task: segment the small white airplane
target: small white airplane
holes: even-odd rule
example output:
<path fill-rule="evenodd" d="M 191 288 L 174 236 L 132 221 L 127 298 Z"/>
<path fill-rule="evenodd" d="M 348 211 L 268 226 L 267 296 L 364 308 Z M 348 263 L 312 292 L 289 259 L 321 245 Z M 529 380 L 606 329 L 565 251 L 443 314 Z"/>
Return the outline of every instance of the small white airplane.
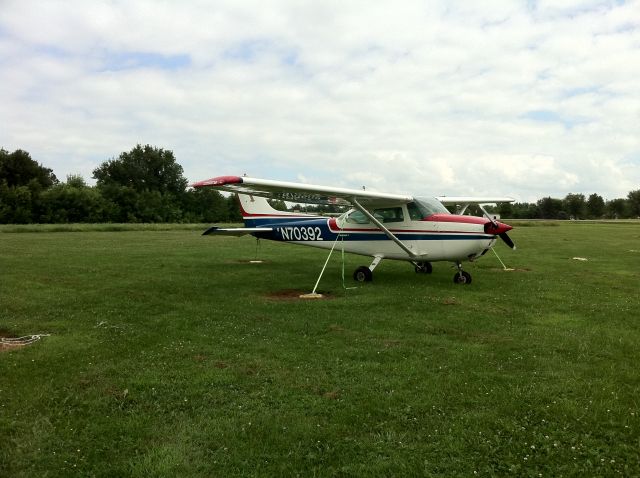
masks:
<path fill-rule="evenodd" d="M 250 234 L 258 238 L 274 240 L 327 249 L 333 249 L 337 240 L 341 238 L 344 251 L 374 258 L 370 266 L 360 266 L 353 274 L 354 280 L 363 282 L 372 280 L 374 270 L 382 259 L 411 261 L 418 273 L 432 273 L 432 261 L 450 261 L 456 264 L 458 270 L 453 279 L 456 284 L 471 284 L 471 275 L 462 269 L 462 261 L 474 261 L 494 246 L 499 236 L 512 250 L 516 247 L 507 234 L 512 227 L 495 220 L 486 211 L 482 205 L 516 201 L 508 197 L 417 197 L 314 185 L 234 176 L 221 176 L 190 184 L 195 188 L 209 187 L 238 194 L 245 228 L 228 228 L 210 227 L 203 235 L 228 235 L 237 236 Z M 349 210 L 337 218 L 275 210 L 266 199 L 275 199 L 299 203 L 350 206 Z M 486 217 L 463 215 L 469 205 L 478 205 Z M 462 206 L 459 214 L 451 214 L 444 205 Z"/>

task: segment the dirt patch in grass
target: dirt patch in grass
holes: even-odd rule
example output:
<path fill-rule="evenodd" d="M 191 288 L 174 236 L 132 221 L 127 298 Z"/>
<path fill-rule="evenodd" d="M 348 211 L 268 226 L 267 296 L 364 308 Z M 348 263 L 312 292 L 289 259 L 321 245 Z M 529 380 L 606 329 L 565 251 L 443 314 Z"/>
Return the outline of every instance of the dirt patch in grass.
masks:
<path fill-rule="evenodd" d="M 282 289 L 284 290 L 273 291 L 266 293 L 265 297 L 272 300 L 288 301 L 303 300 L 310 300 L 299 297 L 303 295 L 309 294 L 309 290 L 291 289 Z M 323 291 L 318 291 L 317 293 L 322 295 L 322 297 L 312 300 L 325 300 L 334 298 L 333 294 Z"/>

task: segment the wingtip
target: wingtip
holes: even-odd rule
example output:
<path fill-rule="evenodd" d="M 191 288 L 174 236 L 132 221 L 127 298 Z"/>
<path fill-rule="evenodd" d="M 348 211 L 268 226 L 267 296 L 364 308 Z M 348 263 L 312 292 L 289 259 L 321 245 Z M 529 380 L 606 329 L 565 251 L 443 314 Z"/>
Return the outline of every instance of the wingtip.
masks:
<path fill-rule="evenodd" d="M 242 177 L 236 176 L 219 176 L 190 184 L 190 186 L 194 188 L 209 187 L 218 187 L 223 186 L 229 184 L 238 184 L 243 182 Z"/>

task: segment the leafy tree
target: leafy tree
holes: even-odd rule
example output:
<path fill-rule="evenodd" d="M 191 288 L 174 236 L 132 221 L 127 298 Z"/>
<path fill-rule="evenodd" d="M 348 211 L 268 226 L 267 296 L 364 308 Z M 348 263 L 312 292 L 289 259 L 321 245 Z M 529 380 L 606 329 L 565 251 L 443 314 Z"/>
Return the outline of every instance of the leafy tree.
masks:
<path fill-rule="evenodd" d="M 227 197 L 226 200 L 227 204 L 227 208 L 229 221 L 238 222 L 242 221 L 242 217 L 237 196 L 234 194 Z"/>
<path fill-rule="evenodd" d="M 511 218 L 518 219 L 537 218 L 539 215 L 538 207 L 537 204 L 525 203 L 515 203 L 511 205 L 512 211 Z"/>
<path fill-rule="evenodd" d="M 134 213 L 138 194 L 136 190 L 130 187 L 113 184 L 96 186 L 107 203 L 105 208 L 108 213 L 108 222 L 138 222 Z"/>
<path fill-rule="evenodd" d="M 147 145 L 143 147 L 139 144 L 129 152 L 122 152 L 118 158 L 104 162 L 93 171 L 93 176 L 97 181 L 97 186 L 104 198 L 109 202 L 110 220 L 126 222 L 173 222 L 182 220 L 182 205 L 187 181 L 182 175 L 183 169 L 176 161 L 171 151 Z"/>
<path fill-rule="evenodd" d="M 542 198 L 537 203 L 538 214 L 541 219 L 560 219 L 563 215 L 563 202 L 562 200 L 549 197 Z"/>
<path fill-rule="evenodd" d="M 206 222 L 208 223 L 229 221 L 229 211 L 226 198 L 217 190 L 206 188 L 200 189 L 193 189 L 186 192 L 183 198 L 183 208 L 185 212 L 185 220 L 189 222 Z"/>
<path fill-rule="evenodd" d="M 640 190 L 636 190 L 629 192 L 627 197 L 628 199 L 628 205 L 630 212 L 631 216 L 635 218 L 640 217 Z"/>
<path fill-rule="evenodd" d="M 282 211 L 287 211 L 287 206 L 285 202 L 285 201 L 278 199 L 272 199 L 268 200 L 268 202 L 274 209 Z M 300 209 L 300 205 L 297 205 L 298 209 Z"/>
<path fill-rule="evenodd" d="M 19 149 L 12 153 L 0 148 L 0 223 L 29 223 L 37 220 L 40 206 L 40 196 L 43 190 L 50 187 L 58 182 L 51 169 L 46 168 L 31 158 L 29 152 Z"/>
<path fill-rule="evenodd" d="M 5 224 L 10 223 L 20 224 L 31 223 L 33 220 L 33 194 L 31 189 L 27 186 L 15 186 L 11 187 L 7 185 L 6 181 L 0 181 L 0 222 Z"/>
<path fill-rule="evenodd" d="M 139 192 L 146 191 L 157 191 L 162 194 L 169 193 L 179 195 L 183 193 L 187 185 L 187 181 L 183 176 L 183 168 L 176 161 L 172 151 L 166 150 L 148 145 L 142 146 L 138 144 L 129 152 L 122 152 L 118 158 L 106 161 L 93 171 L 93 176 L 97 181 L 98 186 L 110 185 L 127 186 Z"/>
<path fill-rule="evenodd" d="M 81 176 L 73 175 L 67 177 L 66 183 L 58 184 L 44 191 L 40 196 L 41 206 L 39 221 L 49 223 L 104 222 L 107 218 L 105 200 L 96 188 L 89 187 Z"/>
<path fill-rule="evenodd" d="M 605 202 L 603 198 L 596 193 L 590 195 L 586 203 L 586 208 L 588 217 L 596 219 L 600 218 L 604 215 L 605 211 Z"/>
<path fill-rule="evenodd" d="M 563 202 L 567 213 L 571 215 L 575 219 L 579 219 L 580 217 L 584 217 L 584 213 L 586 209 L 586 202 L 584 194 L 577 194 L 569 193 L 565 198 Z"/>
<path fill-rule="evenodd" d="M 497 207 L 497 213 L 503 218 L 509 218 L 513 217 L 514 213 L 514 208 L 512 204 L 510 203 L 500 203 Z"/>
<path fill-rule="evenodd" d="M 608 216 L 615 219 L 628 217 L 628 200 L 621 198 L 611 200 L 606 203 L 606 208 Z"/>
<path fill-rule="evenodd" d="M 67 175 L 66 185 L 77 188 L 84 188 L 89 187 L 86 182 L 84 178 L 80 175 L 77 174 Z"/>
<path fill-rule="evenodd" d="M 158 191 L 143 191 L 137 195 L 134 209 L 132 212 L 135 217 L 137 222 L 181 222 L 183 214 L 180 204 L 169 194 L 163 194 Z"/>
<path fill-rule="evenodd" d="M 34 180 L 40 188 L 47 188 L 59 182 L 51 169 L 46 168 L 32 159 L 29 153 L 20 149 L 10 153 L 4 149 L 0 149 L 0 182 L 4 180 L 9 187 L 27 186 Z"/>

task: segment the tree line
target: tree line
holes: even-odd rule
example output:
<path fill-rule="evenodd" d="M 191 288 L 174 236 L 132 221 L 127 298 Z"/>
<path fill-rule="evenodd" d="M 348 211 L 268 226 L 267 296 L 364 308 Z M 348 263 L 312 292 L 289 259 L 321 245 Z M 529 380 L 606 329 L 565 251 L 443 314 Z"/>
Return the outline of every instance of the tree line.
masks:
<path fill-rule="evenodd" d="M 105 222 L 134 223 L 181 222 L 202 223 L 239 221 L 241 217 L 234 196 L 226 197 L 212 189 L 189 189 L 181 167 L 176 161 L 172 151 L 138 143 L 132 150 L 104 162 L 93 171 L 94 186 L 89 186 L 81 175 L 69 175 L 64 182 L 59 181 L 52 170 L 33 160 L 28 152 L 19 149 L 10 153 L 0 148 L 0 224 L 51 223 L 96 223 Z M 568 194 L 564 199 L 546 197 L 534 203 L 501 204 L 495 209 L 503 218 L 524 219 L 571 219 L 640 218 L 640 189 L 629 193 L 627 197 L 606 201 L 599 195 Z M 285 207 L 284 203 L 275 206 Z"/>
<path fill-rule="evenodd" d="M 627 219 L 640 217 L 640 189 L 628 193 L 627 198 L 619 198 L 605 201 L 603 197 L 595 193 L 587 197 L 580 193 L 570 193 L 564 199 L 545 197 L 534 203 L 501 204 L 495 209 L 502 217 L 516 219 L 557 219 L 561 220 L 572 219 Z"/>
<path fill-rule="evenodd" d="M 52 170 L 33 160 L 28 152 L 19 149 L 11 153 L 0 148 L 0 223 L 94 223 L 107 222 L 130 223 L 186 222 L 224 222 L 239 221 L 241 217 L 235 200 L 211 189 L 188 189 L 182 168 L 176 161 L 172 151 L 150 146 L 137 145 L 133 149 L 103 163 L 93 171 L 96 186 L 89 186 L 82 176 L 76 175 L 68 176 L 64 182 L 59 181 Z"/>

